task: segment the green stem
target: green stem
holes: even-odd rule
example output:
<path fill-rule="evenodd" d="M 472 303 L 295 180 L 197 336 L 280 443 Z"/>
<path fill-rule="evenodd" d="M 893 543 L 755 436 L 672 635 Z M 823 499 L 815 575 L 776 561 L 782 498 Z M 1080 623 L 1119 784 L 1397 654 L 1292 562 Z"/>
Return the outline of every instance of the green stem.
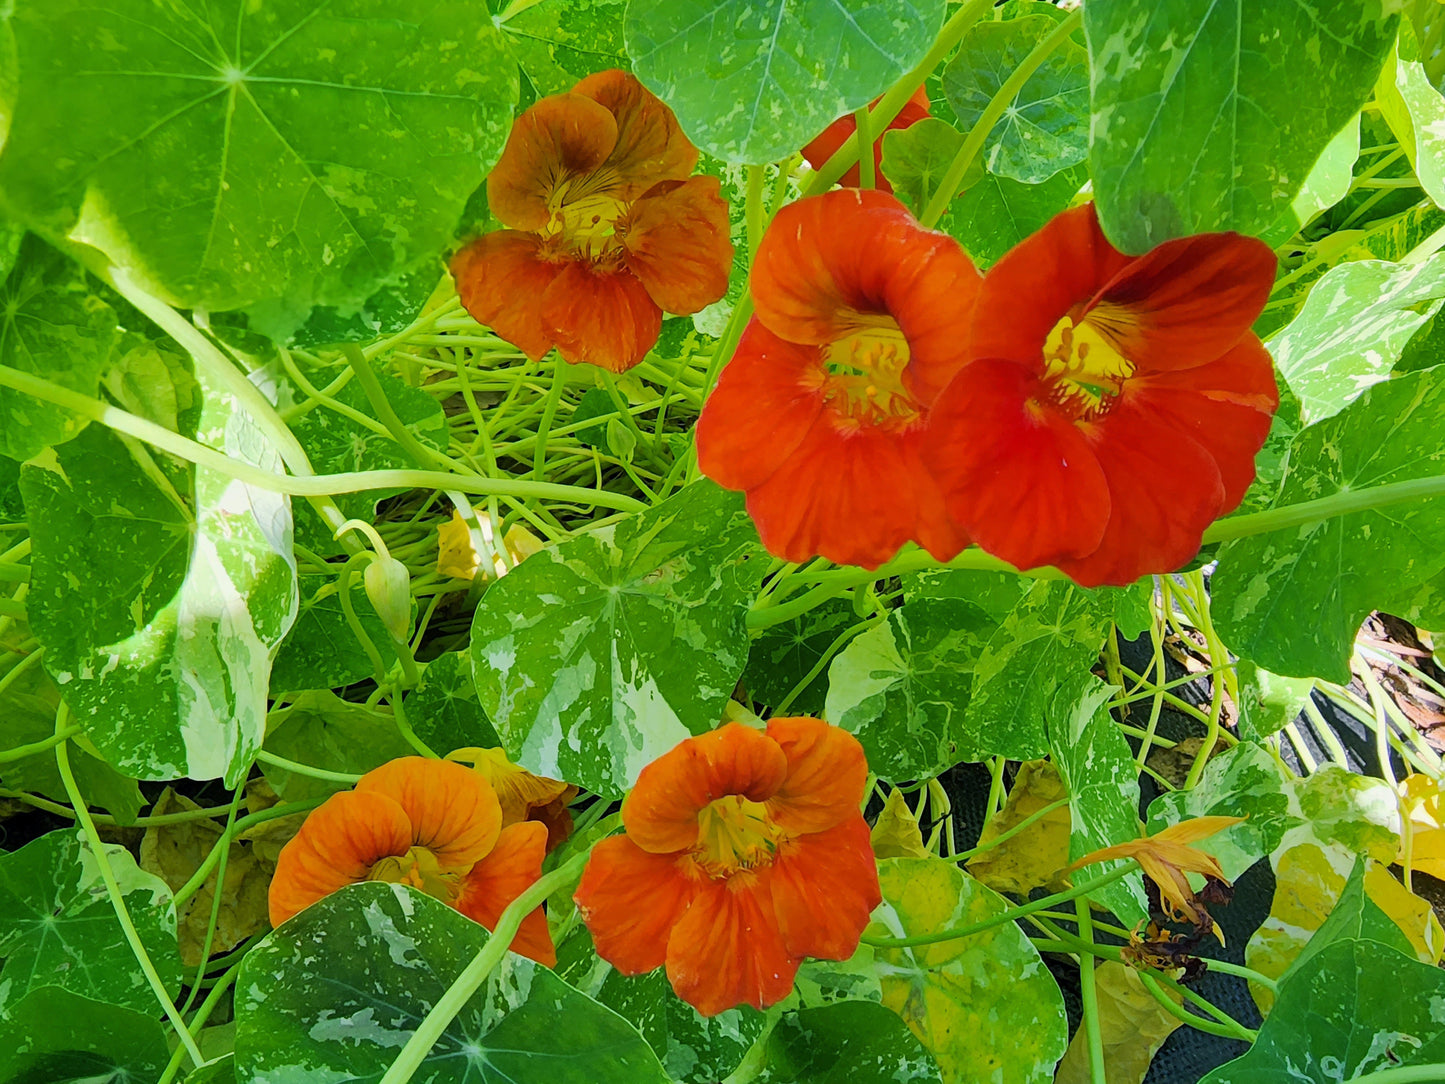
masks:
<path fill-rule="evenodd" d="M 409 453 L 418 467 L 437 466 L 445 470 L 455 470 L 458 465 L 445 455 L 422 444 L 411 430 L 407 428 L 395 411 L 368 360 L 356 344 L 348 343 L 343 345 L 343 353 L 377 417 L 394 440 Z"/>
<path fill-rule="evenodd" d="M 864 105 L 855 111 L 856 136 L 859 148 L 858 163 L 860 174 L 860 187 L 864 189 L 876 188 L 876 176 L 873 149 L 873 139 L 868 106 Z"/>
<path fill-rule="evenodd" d="M 969 132 L 920 217 L 921 224 L 929 228 L 936 224 L 961 186 L 963 177 L 997 122 L 1017 97 L 1024 85 L 1049 55 L 1065 41 L 1081 25 L 1082 11 L 1076 8 L 1054 28 L 1024 59 L 993 96 Z"/>
<path fill-rule="evenodd" d="M 250 828 L 267 821 L 313 809 L 325 802 L 325 796 L 294 802 L 284 802 L 241 818 L 232 824 L 228 832 L 224 832 L 200 866 L 188 881 L 172 896 L 178 910 L 205 882 L 220 860 L 220 848 L 228 846 L 230 839 L 239 836 Z"/>
<path fill-rule="evenodd" d="M 249 766 L 240 776 L 243 782 L 237 786 L 228 810 L 227 821 L 221 833 L 221 840 L 224 845 L 220 847 L 216 876 L 216 883 L 206 932 L 199 955 L 201 961 L 187 1001 L 180 1010 L 183 1015 L 190 1009 L 201 988 L 200 984 L 204 980 L 222 903 L 225 896 L 225 879 L 229 853 L 229 844 L 238 808 L 245 794 L 244 780 L 251 770 Z"/>
<path fill-rule="evenodd" d="M 1078 960 L 1080 969 L 1082 1014 L 1089 1056 L 1091 1081 L 1095 1084 L 1107 1084 L 1094 969 L 1095 958 L 1090 950 L 1079 954 Z M 1086 899 L 1080 897 L 1075 900 L 1075 910 L 1078 920 L 1078 935 L 1080 940 L 1092 950 L 1093 944 L 1093 931 L 1090 905 Z"/>
<path fill-rule="evenodd" d="M 1445 1063 L 1432 1063 L 1430 1064 L 1390 1068 L 1354 1078 L 1353 1084 L 1436 1084 L 1445 1078 Z"/>
<path fill-rule="evenodd" d="M 207 996 L 198 1008 L 188 1030 L 193 1036 L 197 1034 L 214 1011 L 238 975 L 241 965 L 238 961 L 214 984 Z M 157 1084 L 172 1084 L 180 1070 L 187 1049 L 178 1045 Z"/>
<path fill-rule="evenodd" d="M 1140 867 L 1131 859 L 1109 873 L 1059 893 L 1009 909 L 985 920 L 955 929 L 898 938 L 870 936 L 865 935 L 861 941 L 876 948 L 895 949 L 965 938 L 1069 901 L 1085 896 L 1119 880 Z"/>
<path fill-rule="evenodd" d="M 203 1059 L 163 981 L 156 970 L 130 916 L 103 843 L 77 785 L 69 762 L 66 743 L 62 741 L 55 749 L 57 767 L 77 818 L 81 824 L 102 877 L 114 912 L 138 964 L 164 1012 L 176 1030 L 181 1044 L 197 1066 Z M 65 706 L 63 702 L 57 713 L 56 732 L 64 731 Z"/>
<path fill-rule="evenodd" d="M 765 213 L 763 203 L 763 190 L 765 175 L 764 166 L 747 166 L 747 184 L 745 200 L 745 210 L 746 232 L 750 266 L 763 236 Z"/>
<path fill-rule="evenodd" d="M 951 861 L 967 862 L 977 855 L 999 846 L 1018 834 L 1026 830 L 1051 813 L 1069 804 L 1071 798 L 1065 797 L 1048 804 L 1009 829 L 967 851 L 949 857 Z"/>
<path fill-rule="evenodd" d="M 584 852 L 532 884 L 503 911 L 485 945 L 462 971 L 418 1026 L 380 1080 L 378 1084 L 407 1084 L 449 1025 L 504 957 L 517 933 L 522 920 L 555 890 L 567 884 L 578 875 L 590 852 Z"/>
<path fill-rule="evenodd" d="M 82 728 L 78 726 L 69 726 L 55 733 L 52 737 L 16 747 L 0 752 L 0 763 L 7 763 L 44 752 L 63 743 L 75 735 L 80 733 Z"/>
<path fill-rule="evenodd" d="M 332 771 L 303 764 L 280 756 L 263 749 L 257 753 L 257 760 L 270 765 L 315 779 L 351 786 L 360 780 L 361 776 L 357 774 Z"/>

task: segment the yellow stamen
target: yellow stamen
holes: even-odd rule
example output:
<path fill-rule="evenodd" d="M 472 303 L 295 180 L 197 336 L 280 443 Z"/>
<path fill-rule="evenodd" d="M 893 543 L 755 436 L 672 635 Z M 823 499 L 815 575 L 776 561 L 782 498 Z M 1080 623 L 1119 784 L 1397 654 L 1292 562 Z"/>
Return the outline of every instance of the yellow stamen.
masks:
<path fill-rule="evenodd" d="M 692 853 L 698 864 L 712 877 L 728 876 L 740 870 L 770 865 L 785 834 L 771 822 L 764 804 L 747 800 L 739 795 L 731 795 L 713 801 L 699 813 L 699 841 Z"/>
<path fill-rule="evenodd" d="M 567 179 L 553 189 L 548 202 L 551 219 L 542 232 L 546 237 L 560 241 L 576 255 L 596 260 L 619 251 L 621 246 L 616 236 L 616 222 L 626 213 L 627 205 L 611 194 L 615 186 L 602 176 L 605 171 L 596 171 L 591 174 Z"/>
<path fill-rule="evenodd" d="M 1091 313 L 1076 324 L 1070 316 L 1063 317 L 1050 332 L 1044 345 L 1045 377 L 1055 403 L 1077 420 L 1090 420 L 1108 413 L 1134 369 L 1133 363 L 1119 352 L 1112 339 L 1102 333 Z"/>
<path fill-rule="evenodd" d="M 385 856 L 372 866 L 366 880 L 407 884 L 449 904 L 455 899 L 461 878 L 461 872 L 443 870 L 433 852 L 424 847 L 414 846 L 403 856 Z"/>
<path fill-rule="evenodd" d="M 823 393 L 826 401 L 838 412 L 860 423 L 876 425 L 906 425 L 918 417 L 920 408 L 901 380 L 910 360 L 909 344 L 895 321 L 886 315 L 861 316 L 857 330 L 827 345 L 824 350 Z"/>

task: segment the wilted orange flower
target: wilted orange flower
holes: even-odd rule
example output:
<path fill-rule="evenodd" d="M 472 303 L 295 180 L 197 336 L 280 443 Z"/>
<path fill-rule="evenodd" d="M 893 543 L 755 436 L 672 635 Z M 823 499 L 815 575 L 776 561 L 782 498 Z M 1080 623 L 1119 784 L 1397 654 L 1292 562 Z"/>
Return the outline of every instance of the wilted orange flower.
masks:
<path fill-rule="evenodd" d="M 1207 525 L 1239 504 L 1255 475 L 1254 458 L 1267 436 L 1278 400 L 1271 358 L 1250 328 L 1270 294 L 1277 260 L 1263 242 L 1228 232 L 1170 240 L 1138 258 L 1120 253 L 1105 239 L 1092 204 L 1062 213 L 990 268 L 979 293 L 972 329 L 973 357 L 934 405 L 924 456 L 944 489 L 949 511 L 982 548 L 1021 568 L 1052 564 L 1084 586 L 1130 584 L 1144 574 L 1172 572 L 1195 555 Z"/>
<path fill-rule="evenodd" d="M 1225 885 L 1229 884 L 1216 858 L 1189 846 L 1244 820 L 1240 817 L 1206 816 L 1183 821 L 1152 836 L 1146 835 L 1137 840 L 1104 848 L 1084 856 L 1069 867 L 1069 872 L 1094 863 L 1118 859 L 1134 859 L 1159 888 L 1162 904 L 1169 917 L 1177 921 L 1188 921 L 1206 931 L 1214 926 L 1213 919 L 1197 900 L 1185 874 L 1194 872 Z"/>
<path fill-rule="evenodd" d="M 614 69 L 583 78 L 571 91 L 540 99 L 517 119 L 501 157 L 487 179 L 490 211 L 508 228 L 482 236 L 459 251 L 451 263 L 459 294 L 469 313 L 537 360 L 555 345 L 567 362 L 592 362 L 617 373 L 641 361 L 658 337 L 662 313 L 691 314 L 724 296 L 732 260 L 728 213 L 716 177 L 690 177 L 698 156 L 669 109 L 630 74 Z"/>
<path fill-rule="evenodd" d="M 458 764 L 421 757 L 407 757 L 394 760 L 364 775 L 352 791 L 335 794 L 309 815 L 296 836 L 282 848 L 269 892 L 270 919 L 274 927 L 345 885 L 369 880 L 408 884 L 448 904 L 492 930 L 505 907 L 540 877 L 547 835 L 544 825 L 528 822 L 503 827 L 498 796 L 482 776 Z M 551 967 L 556 957 L 544 914 L 540 906 L 524 919 L 511 949 Z"/>
<path fill-rule="evenodd" d="M 857 130 L 856 116 L 851 113 L 840 117 L 804 147 L 802 153 L 805 159 L 814 170 L 820 170 L 827 161 Z M 884 130 L 905 129 L 930 115 L 930 103 L 924 87 L 920 86 Z M 876 134 L 873 146 L 876 186 L 881 191 L 892 192 L 892 188 L 882 171 L 882 130 Z M 857 187 L 861 182 L 860 166 L 855 163 L 842 177 L 839 183 L 845 187 Z M 870 103 L 870 109 L 877 106 L 882 96 Z"/>
<path fill-rule="evenodd" d="M 674 990 L 701 1013 L 710 1016 L 744 1003 L 761 1009 L 787 996 L 803 956 L 845 960 L 855 951 L 870 912 L 882 900 L 867 825 L 859 811 L 868 771 L 860 744 L 845 731 L 813 718 L 778 718 L 763 733 L 735 722 L 684 742 L 643 769 L 621 812 L 626 833 L 596 844 L 574 898 L 600 955 L 624 974 L 636 975 L 664 965 Z"/>
<path fill-rule="evenodd" d="M 486 779 L 496 794 L 500 804 L 503 827 L 530 821 L 542 824 L 548 831 L 547 848 L 549 852 L 569 837 L 573 828 L 573 820 L 568 806 L 580 791 L 576 786 L 562 781 L 536 775 L 512 763 L 501 748 L 467 747 L 450 752 L 445 759 L 469 765 Z"/>
<path fill-rule="evenodd" d="M 757 310 L 706 405 L 695 431 L 701 471 L 727 488 L 747 491 L 747 507 L 768 550 L 792 562 L 820 555 L 836 562 L 874 568 L 891 558 L 905 541 L 915 540 L 941 561 L 954 557 L 968 542 L 946 514 L 941 492 L 921 462 L 922 442 L 932 402 L 969 358 L 969 320 L 980 276 L 954 238 L 922 227 L 895 197 L 873 190 L 843 189 L 798 201 L 780 210 L 758 248 L 750 282 Z"/>

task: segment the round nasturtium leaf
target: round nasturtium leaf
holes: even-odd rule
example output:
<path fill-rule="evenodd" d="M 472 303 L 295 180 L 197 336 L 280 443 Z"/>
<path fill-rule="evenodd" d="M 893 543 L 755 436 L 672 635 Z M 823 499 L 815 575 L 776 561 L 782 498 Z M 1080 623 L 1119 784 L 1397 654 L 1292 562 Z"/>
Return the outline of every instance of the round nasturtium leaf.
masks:
<path fill-rule="evenodd" d="M 295 0 L 197 6 L 149 0 L 25 0 L 12 17 L 19 71 L 18 103 L 0 161 L 0 186 L 6 208 L 27 225 L 56 237 L 71 233 L 139 271 L 175 303 L 221 310 L 269 303 L 303 320 L 313 305 L 361 301 L 384 281 L 445 246 L 460 211 L 502 149 L 518 92 L 516 67 L 483 4 L 472 0 L 351 0 L 342 6 Z"/>
<path fill-rule="evenodd" d="M 871 101 L 922 59 L 938 32 L 946 4 L 942 0 L 630 0 L 625 21 L 625 43 L 637 77 L 673 109 L 685 133 L 703 150 L 728 162 L 759 164 L 780 160 L 796 152 L 837 118 Z"/>

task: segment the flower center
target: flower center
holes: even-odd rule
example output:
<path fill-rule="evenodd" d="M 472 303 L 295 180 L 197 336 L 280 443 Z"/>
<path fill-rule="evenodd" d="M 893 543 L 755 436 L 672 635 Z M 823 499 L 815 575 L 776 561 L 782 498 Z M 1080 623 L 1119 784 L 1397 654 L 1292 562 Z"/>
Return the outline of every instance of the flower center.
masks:
<path fill-rule="evenodd" d="M 922 410 L 902 381 L 903 374 L 910 360 L 909 345 L 895 320 L 888 316 L 862 316 L 864 323 L 851 333 L 824 346 L 822 388 L 825 401 L 835 410 L 860 424 L 900 427 L 914 421 Z"/>
<path fill-rule="evenodd" d="M 1074 421 L 1088 421 L 1108 414 L 1129 377 L 1133 374 L 1134 364 L 1120 353 L 1110 340 L 1103 336 L 1087 316 L 1076 324 L 1070 316 L 1065 316 L 1051 330 L 1044 345 L 1045 381 L 1051 401 Z"/>
<path fill-rule="evenodd" d="M 444 871 L 433 853 L 425 847 L 414 846 L 403 856 L 385 856 L 372 866 L 366 880 L 407 884 L 447 903 L 451 903 L 457 895 L 462 875 L 457 871 Z"/>
<path fill-rule="evenodd" d="M 710 877 L 717 878 L 727 876 L 740 870 L 771 864 L 784 833 L 771 823 L 764 804 L 748 800 L 739 795 L 730 795 L 713 801 L 699 813 L 699 840 L 691 855 Z"/>
<path fill-rule="evenodd" d="M 610 194 L 613 187 L 605 170 L 565 180 L 554 189 L 549 199 L 550 221 L 542 232 L 548 239 L 556 239 L 568 247 L 574 255 L 596 260 L 620 250 L 621 245 L 616 236 L 615 224 L 627 210 L 627 204 Z"/>

